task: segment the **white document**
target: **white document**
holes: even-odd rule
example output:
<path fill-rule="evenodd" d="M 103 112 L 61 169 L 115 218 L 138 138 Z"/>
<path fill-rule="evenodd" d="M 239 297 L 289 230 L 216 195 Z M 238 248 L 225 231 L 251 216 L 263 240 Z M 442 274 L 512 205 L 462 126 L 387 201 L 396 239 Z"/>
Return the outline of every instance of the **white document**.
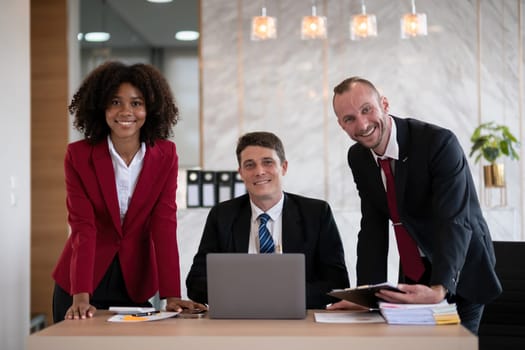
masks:
<path fill-rule="evenodd" d="M 325 312 L 316 312 L 314 315 L 316 322 L 321 323 L 385 323 L 384 318 L 377 312 L 362 312 L 358 311 L 348 312 L 334 312 L 329 311 Z"/>

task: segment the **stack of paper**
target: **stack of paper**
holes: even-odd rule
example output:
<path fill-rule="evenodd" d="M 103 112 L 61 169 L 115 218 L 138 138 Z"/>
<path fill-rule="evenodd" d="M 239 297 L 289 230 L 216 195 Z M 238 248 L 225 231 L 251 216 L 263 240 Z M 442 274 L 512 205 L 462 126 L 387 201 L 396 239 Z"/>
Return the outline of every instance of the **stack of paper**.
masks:
<path fill-rule="evenodd" d="M 398 304 L 383 302 L 379 303 L 380 312 L 389 324 L 401 324 L 424 325 L 458 324 L 460 321 L 455 304 L 449 304 L 444 300 L 443 302 L 436 304 Z"/>

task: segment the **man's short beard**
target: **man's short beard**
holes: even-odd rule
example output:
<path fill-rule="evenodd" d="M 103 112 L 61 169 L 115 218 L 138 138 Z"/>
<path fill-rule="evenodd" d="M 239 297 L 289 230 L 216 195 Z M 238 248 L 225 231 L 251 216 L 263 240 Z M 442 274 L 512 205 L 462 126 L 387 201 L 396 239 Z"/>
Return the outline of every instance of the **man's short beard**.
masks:
<path fill-rule="evenodd" d="M 383 127 L 382 126 L 378 140 L 375 145 L 370 146 L 370 149 L 374 150 L 375 148 L 379 147 L 381 143 L 385 133 L 385 128 Z"/>

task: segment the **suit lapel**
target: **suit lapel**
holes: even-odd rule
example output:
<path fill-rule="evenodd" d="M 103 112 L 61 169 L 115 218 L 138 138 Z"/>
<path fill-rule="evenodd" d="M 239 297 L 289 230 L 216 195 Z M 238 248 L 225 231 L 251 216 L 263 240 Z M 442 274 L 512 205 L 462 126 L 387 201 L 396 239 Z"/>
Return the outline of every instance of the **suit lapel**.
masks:
<path fill-rule="evenodd" d="M 93 155 L 92 157 L 97 180 L 101 189 L 106 205 L 118 234 L 122 235 L 118 198 L 116 190 L 115 176 L 112 161 L 109 152 L 107 140 L 99 143 L 93 147 Z"/>
<path fill-rule="evenodd" d="M 304 242 L 303 231 L 301 223 L 301 214 L 298 207 L 294 201 L 285 193 L 282 214 L 282 253 L 299 253 L 304 251 Z"/>
<path fill-rule="evenodd" d="M 240 205 L 239 214 L 233 223 L 232 232 L 232 236 L 231 249 L 235 252 L 240 252 L 244 253 L 248 252 L 249 240 L 250 236 L 251 224 L 251 208 L 247 194 L 245 197 Z"/>
<path fill-rule="evenodd" d="M 155 185 L 159 182 L 155 174 L 162 173 L 163 169 L 162 168 L 166 163 L 165 157 L 160 147 L 151 147 L 147 146 L 142 168 L 132 195 L 124 221 L 125 224 L 132 219 L 140 216 L 141 209 L 151 202 L 151 197 L 157 195 L 158 187 Z"/>
<path fill-rule="evenodd" d="M 355 169 L 360 169 L 359 171 L 355 171 L 354 175 L 358 177 L 357 183 L 358 185 L 358 191 L 361 193 L 366 193 L 366 197 L 377 199 L 381 202 L 384 202 L 386 207 L 386 194 L 384 184 L 382 180 L 380 167 L 374 158 L 370 149 L 366 148 L 359 144 L 352 147 L 358 147 L 359 151 L 352 162 Z"/>
<path fill-rule="evenodd" d="M 406 121 L 395 117 L 393 117 L 393 121 L 396 123 L 397 131 L 397 140 L 399 148 L 399 159 L 395 163 L 395 173 L 396 195 L 399 208 L 401 203 L 403 203 L 404 199 L 405 189 L 407 180 L 408 154 L 407 149 L 408 133 L 408 129 Z"/>

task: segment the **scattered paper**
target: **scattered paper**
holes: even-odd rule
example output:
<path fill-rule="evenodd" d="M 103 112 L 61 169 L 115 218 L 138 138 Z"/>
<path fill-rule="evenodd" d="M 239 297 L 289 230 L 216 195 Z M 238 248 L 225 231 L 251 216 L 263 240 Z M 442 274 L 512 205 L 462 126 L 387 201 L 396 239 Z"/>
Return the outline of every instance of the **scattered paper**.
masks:
<path fill-rule="evenodd" d="M 315 321 L 319 323 L 385 323 L 385 321 L 381 315 L 377 312 L 357 312 L 319 312 L 314 314 Z"/>
<path fill-rule="evenodd" d="M 146 316 L 134 316 L 130 314 L 117 314 L 109 318 L 107 322 L 117 322 L 126 323 L 126 322 L 130 323 L 139 322 L 156 321 L 165 319 L 170 318 L 176 316 L 179 312 L 161 312 L 152 315 Z"/>

